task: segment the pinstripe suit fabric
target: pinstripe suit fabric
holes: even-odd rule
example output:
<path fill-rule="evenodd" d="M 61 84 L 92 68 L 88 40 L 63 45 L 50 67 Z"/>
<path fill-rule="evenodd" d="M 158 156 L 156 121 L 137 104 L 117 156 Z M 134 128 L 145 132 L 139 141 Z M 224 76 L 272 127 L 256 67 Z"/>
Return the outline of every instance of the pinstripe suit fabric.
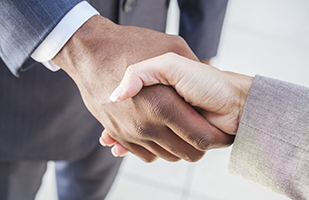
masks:
<path fill-rule="evenodd" d="M 40 17 L 40 20 L 53 24 L 60 19 L 57 15 L 53 20 L 52 16 L 59 14 L 59 7 L 62 7 L 63 14 L 65 9 L 69 11 L 69 6 L 74 6 L 78 1 L 74 0 L 70 3 L 61 0 L 55 1 L 26 1 L 20 2 L 16 0 L 14 4 L 11 1 L 1 4 L 2 8 L 11 9 L 11 16 L 15 16 L 19 19 L 26 18 L 21 21 L 11 19 L 10 26 L 5 26 L 4 21 L 1 26 L 0 32 L 6 34 L 1 35 L 1 46 L 3 61 L 7 57 L 15 62 L 15 55 L 20 55 L 17 57 L 23 57 L 24 64 L 16 69 L 10 65 L 0 61 L 0 131 L 1 135 L 0 146 L 0 161 L 14 161 L 22 159 L 59 160 L 75 160 L 83 157 L 93 150 L 98 143 L 97 139 L 103 129 L 99 123 L 92 116 L 85 107 L 83 103 L 77 87 L 67 74 L 62 71 L 54 73 L 49 71 L 45 67 L 29 58 L 31 51 L 24 40 L 29 39 L 29 45 L 32 49 L 39 44 L 48 31 L 39 23 L 37 18 L 27 13 L 36 11 L 35 16 L 44 15 Z M 138 5 L 143 9 L 138 9 L 136 14 L 144 16 L 152 12 L 148 26 L 160 31 L 164 31 L 167 5 L 162 3 L 154 9 L 150 5 L 153 0 L 145 0 Z M 118 16 L 121 11 L 123 1 L 116 2 L 111 0 L 97 1 L 90 2 L 100 6 L 98 10 L 105 16 L 117 22 Z M 136 17 L 131 17 L 133 13 L 128 15 L 130 20 L 122 21 L 122 24 L 133 24 L 143 26 L 148 21 L 143 18 L 143 23 L 137 21 Z M 8 71 L 7 67 L 19 72 L 20 78 L 16 78 Z M 26 24 L 24 28 L 31 30 L 20 31 L 21 24 Z M 156 26 L 150 22 L 153 21 L 162 21 Z M 16 45 L 11 47 L 6 46 L 9 43 L 16 43 Z M 33 7 L 27 6 L 22 7 L 22 5 L 31 3 Z M 166 2 L 166 0 L 157 0 L 156 2 Z M 19 45 L 20 38 L 25 38 Z M 6 15 L 7 12 L 1 12 L 1 15 Z M 18 37 L 14 34 L 22 32 Z M 102 7 L 102 2 L 104 2 L 106 7 Z M 33 30 L 38 25 L 36 33 Z M 154 13 L 159 16 L 153 18 Z M 26 54 L 24 48 L 29 49 Z M 28 38 L 33 35 L 33 40 Z M 8 16 L 4 16 L 2 19 L 8 18 Z M 52 28 L 53 25 L 45 25 Z M 47 8 L 42 9 L 42 5 Z M 50 2 L 49 7 L 46 5 Z M 40 37 L 36 34 L 40 33 Z"/>
<path fill-rule="evenodd" d="M 62 160 L 66 159 L 73 160 L 86 156 L 91 151 L 98 145 L 97 139 L 102 131 L 102 127 L 94 118 L 85 107 L 75 84 L 62 70 L 55 73 L 51 72 L 40 64 L 32 63 L 36 65 L 29 70 L 21 73 L 20 78 L 16 78 L 0 61 L 0 117 L 1 121 L 0 126 L 0 132 L 1 136 L 0 143 L 0 160 L 4 161 L 25 160 L 33 160 L 37 159 L 42 160 Z"/>
<path fill-rule="evenodd" d="M 0 26 L 1 33 L 0 38 L 0 55 L 2 59 L 12 72 L 16 75 L 18 75 L 18 70 L 23 63 L 28 59 L 29 55 L 33 52 L 40 42 L 42 42 L 48 34 L 56 25 L 61 19 L 73 6 L 82 1 L 83 0 L 58 0 L 54 1 L 46 0 L 8 0 L 4 1 L 1 1 L 0 8 L 1 23 Z"/>
<path fill-rule="evenodd" d="M 0 26 L 1 38 L 0 42 L 1 48 L 1 57 L 5 63 L 0 60 L 0 168 L 0 199 L 33 199 L 38 186 L 36 180 L 40 180 L 43 172 L 37 173 L 45 165 L 47 160 L 64 160 L 56 163 L 59 199 L 104 199 L 116 175 L 121 159 L 113 159 L 108 148 L 99 147 L 98 139 L 103 127 L 98 123 L 85 107 L 76 86 L 66 73 L 59 71 L 55 73 L 49 71 L 41 64 L 35 62 L 28 57 L 35 48 L 39 44 L 66 12 L 78 2 L 74 0 L 69 2 L 60 0 L 56 1 L 42 1 L 32 0 L 24 1 L 14 0 L 1 3 L 0 15 L 3 20 Z M 99 7 L 100 13 L 117 23 L 122 1 L 110 0 L 90 1 L 96 5 L 104 5 L 104 7 Z M 159 7 L 152 12 L 158 14 L 157 20 L 163 18 L 161 25 L 153 28 L 163 31 L 165 26 L 165 19 L 167 7 L 165 3 L 163 7 Z M 149 8 L 150 1 L 145 1 L 141 5 Z M 21 77 L 16 78 L 8 69 Z M 26 185 L 20 185 L 24 180 L 28 180 Z M 31 3 L 32 6 L 23 6 Z M 31 177 L 26 175 L 30 173 Z"/>
<path fill-rule="evenodd" d="M 73 172 L 75 168 L 82 164 L 88 169 L 92 167 L 106 165 L 108 174 L 104 174 L 103 170 L 95 176 L 108 179 L 104 187 L 108 189 L 120 164 L 107 156 L 102 157 L 93 155 L 98 146 L 97 140 L 102 130 L 101 126 L 88 111 L 83 103 L 77 87 L 67 74 L 62 71 L 54 73 L 49 71 L 41 64 L 34 62 L 29 56 L 68 11 L 82 0 L 3 0 L 0 4 L 0 15 L 1 19 L 0 32 L 0 86 L 0 170 L 2 166 L 6 171 L 0 171 L 1 180 L 0 185 L 0 199 L 4 199 L 8 188 L 15 187 L 7 185 L 11 178 L 9 166 L 19 165 L 23 161 L 32 161 L 63 160 L 68 161 L 62 169 Z M 89 0 L 102 15 L 119 24 L 141 26 L 152 28 L 159 31 L 164 31 L 166 18 L 167 4 L 168 0 L 137 0 L 133 12 L 125 14 L 122 9 L 125 0 Z M 78 180 L 74 180 L 75 174 L 61 173 L 69 175 L 61 181 L 59 188 L 64 188 L 68 191 L 81 190 Z M 87 165 L 88 157 L 93 157 L 92 165 Z M 216 31 L 219 39 L 221 29 L 207 31 Z M 188 41 L 192 34 L 186 34 Z M 85 195 L 92 191 L 85 189 Z M 64 199 L 68 200 L 66 192 Z M 109 149 L 103 148 L 108 151 L 108 155 L 110 155 Z M 215 51 L 210 54 L 215 56 Z M 184 6 L 182 12 L 186 12 Z M 193 23 L 189 19 L 187 23 Z M 67 188 L 62 185 L 71 186 Z M 191 0 L 187 2 L 196 2 Z"/>

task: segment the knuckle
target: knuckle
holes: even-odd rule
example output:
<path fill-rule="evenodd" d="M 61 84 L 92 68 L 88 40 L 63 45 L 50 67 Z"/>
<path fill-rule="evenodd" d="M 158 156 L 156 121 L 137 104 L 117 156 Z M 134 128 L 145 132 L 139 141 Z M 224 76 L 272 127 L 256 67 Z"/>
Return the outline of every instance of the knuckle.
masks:
<path fill-rule="evenodd" d="M 213 142 L 212 141 L 212 137 L 208 135 L 210 134 L 203 134 L 203 136 L 199 138 L 197 138 L 195 144 L 195 148 L 199 149 L 197 150 L 205 151 L 210 149 Z"/>
<path fill-rule="evenodd" d="M 143 157 L 142 160 L 147 163 L 149 163 L 154 162 L 157 158 L 157 156 L 153 155 L 148 155 L 147 157 Z"/>
<path fill-rule="evenodd" d="M 177 157 L 174 157 L 166 159 L 167 161 L 172 162 L 177 162 L 182 159 L 179 158 Z"/>
<path fill-rule="evenodd" d="M 171 64 L 173 64 L 173 61 L 177 59 L 179 59 L 179 55 L 173 52 L 169 52 L 165 54 L 164 53 L 163 57 L 165 60 L 165 62 L 167 62 Z"/>
<path fill-rule="evenodd" d="M 186 159 L 184 160 L 187 160 L 189 162 L 196 162 L 200 160 L 202 157 L 203 159 L 203 157 L 205 153 L 205 151 L 196 151 L 194 154 L 188 155 Z"/>
<path fill-rule="evenodd" d="M 167 89 L 163 87 L 165 86 L 156 86 L 159 91 L 157 89 L 153 94 L 154 96 L 148 100 L 148 106 L 147 106 L 151 115 L 156 118 L 161 119 L 167 120 L 169 118 L 171 110 L 173 106 L 173 97 L 169 95 L 171 94 L 165 90 Z"/>
<path fill-rule="evenodd" d="M 149 123 L 144 123 L 142 124 L 136 124 L 135 126 L 135 130 L 139 138 L 149 139 L 152 138 L 153 135 L 149 125 L 146 125 Z"/>
<path fill-rule="evenodd" d="M 177 35 L 175 35 L 174 37 L 173 35 L 173 40 L 174 44 L 177 44 L 182 46 L 182 45 L 186 44 L 186 42 L 181 36 Z"/>
<path fill-rule="evenodd" d="M 162 98 L 160 101 L 156 101 L 154 100 L 149 102 L 149 108 L 148 106 L 151 115 L 156 117 L 157 118 L 163 118 L 164 115 L 167 115 L 165 114 L 166 110 L 165 108 L 166 108 L 165 102 Z"/>
<path fill-rule="evenodd" d="M 178 49 L 184 49 L 188 48 L 186 41 L 180 36 L 176 35 L 178 36 L 173 36 L 173 38 L 172 42 L 173 48 L 177 50 Z"/>
<path fill-rule="evenodd" d="M 156 140 L 158 137 L 157 130 L 156 128 L 157 124 L 155 124 L 150 120 L 147 119 L 133 120 L 133 131 L 134 131 L 136 136 L 138 136 L 134 139 L 139 140 L 141 140 L 138 142 L 144 142 Z"/>
<path fill-rule="evenodd" d="M 137 64 L 133 65 L 129 65 L 126 70 L 126 73 L 129 75 L 134 74 L 134 71 L 135 67 L 133 67 Z"/>
<path fill-rule="evenodd" d="M 162 95 L 156 91 L 155 87 L 152 88 L 154 88 L 153 93 L 148 96 L 146 100 L 146 106 L 149 111 L 149 113 L 153 116 L 160 116 L 161 114 L 162 112 L 163 114 L 166 106 L 165 103 L 166 102 Z"/>
<path fill-rule="evenodd" d="M 138 109 L 150 118 L 153 123 L 154 121 L 158 122 L 158 120 L 161 121 L 165 121 L 165 118 L 170 116 L 173 107 L 175 108 L 175 103 L 176 97 L 178 97 L 175 92 L 172 88 L 168 86 L 158 85 L 152 85 L 154 86 L 145 87 L 141 90 L 139 94 L 132 98 L 134 104 L 137 105 Z"/>

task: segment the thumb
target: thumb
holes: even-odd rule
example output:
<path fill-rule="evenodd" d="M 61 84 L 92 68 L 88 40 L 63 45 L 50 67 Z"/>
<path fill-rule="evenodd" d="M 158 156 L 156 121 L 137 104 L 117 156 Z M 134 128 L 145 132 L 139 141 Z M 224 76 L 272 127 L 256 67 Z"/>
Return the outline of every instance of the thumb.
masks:
<path fill-rule="evenodd" d="M 113 92 L 110 97 L 111 102 L 122 101 L 129 98 L 134 96 L 141 90 L 143 86 L 148 86 L 158 84 L 170 85 L 168 78 L 170 76 L 166 74 L 173 74 L 174 67 L 173 69 L 168 61 L 167 63 L 168 54 L 164 54 L 166 55 L 156 57 L 130 66 L 126 70 L 124 76 L 120 84 Z"/>
<path fill-rule="evenodd" d="M 129 98 L 134 96 L 142 89 L 143 85 L 143 80 L 140 78 L 141 74 L 137 75 L 133 72 L 132 66 L 130 66 L 126 69 L 125 74 L 120 84 L 113 92 L 110 97 L 110 100 L 113 102 L 118 101 L 122 101 Z"/>

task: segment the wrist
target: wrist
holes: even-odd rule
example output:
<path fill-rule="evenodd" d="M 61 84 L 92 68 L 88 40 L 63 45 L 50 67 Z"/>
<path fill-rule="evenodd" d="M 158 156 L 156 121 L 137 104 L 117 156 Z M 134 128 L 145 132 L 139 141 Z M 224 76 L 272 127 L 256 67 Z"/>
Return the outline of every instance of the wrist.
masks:
<path fill-rule="evenodd" d="M 84 68 L 89 68 L 90 66 L 84 63 L 89 62 L 89 58 L 93 57 L 94 55 L 99 54 L 102 49 L 106 49 L 101 45 L 104 44 L 104 39 L 112 33 L 108 33 L 110 32 L 115 24 L 110 21 L 102 16 L 97 15 L 92 17 L 81 26 L 73 35 L 64 46 L 52 60 L 56 64 L 69 74 L 72 78 L 78 75 L 79 73 L 84 71 Z M 98 42 L 97 38 L 100 38 L 100 42 Z M 87 60 L 83 60 L 87 58 Z"/>
<path fill-rule="evenodd" d="M 231 72 L 223 72 L 226 73 L 228 75 L 229 79 L 229 81 L 233 87 L 232 92 L 233 90 L 232 94 L 235 100 L 235 104 L 234 104 L 236 108 L 235 107 L 237 114 L 238 112 L 238 122 L 241 120 L 244 109 L 245 104 L 253 81 L 254 77 L 249 76 Z"/>
<path fill-rule="evenodd" d="M 114 55 L 110 52 L 115 52 L 115 48 L 119 46 L 115 43 L 118 41 L 116 37 L 117 25 L 102 16 L 96 15 L 91 18 L 78 29 L 61 50 L 54 58 L 53 62 L 60 67 L 71 77 L 78 87 L 86 105 L 89 109 L 87 102 L 92 102 L 92 99 L 98 96 L 101 99 L 106 99 L 104 103 L 108 102 L 108 96 L 113 88 L 112 85 L 116 85 L 118 83 L 115 77 L 120 73 L 115 68 L 116 65 L 110 61 L 118 60 L 111 57 Z M 93 90 L 97 88 L 97 92 Z"/>

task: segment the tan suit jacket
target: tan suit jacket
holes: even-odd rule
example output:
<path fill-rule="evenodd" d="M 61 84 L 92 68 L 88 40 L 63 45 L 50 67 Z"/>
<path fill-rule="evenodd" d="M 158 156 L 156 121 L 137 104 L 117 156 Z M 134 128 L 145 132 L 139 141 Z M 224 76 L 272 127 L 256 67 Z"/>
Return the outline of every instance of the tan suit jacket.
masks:
<path fill-rule="evenodd" d="M 288 197 L 292 199 L 299 200 L 309 199 L 309 89 L 301 86 L 260 76 L 256 76 L 251 87 L 232 151 L 230 161 L 230 172 L 244 178 L 249 179 Z"/>

